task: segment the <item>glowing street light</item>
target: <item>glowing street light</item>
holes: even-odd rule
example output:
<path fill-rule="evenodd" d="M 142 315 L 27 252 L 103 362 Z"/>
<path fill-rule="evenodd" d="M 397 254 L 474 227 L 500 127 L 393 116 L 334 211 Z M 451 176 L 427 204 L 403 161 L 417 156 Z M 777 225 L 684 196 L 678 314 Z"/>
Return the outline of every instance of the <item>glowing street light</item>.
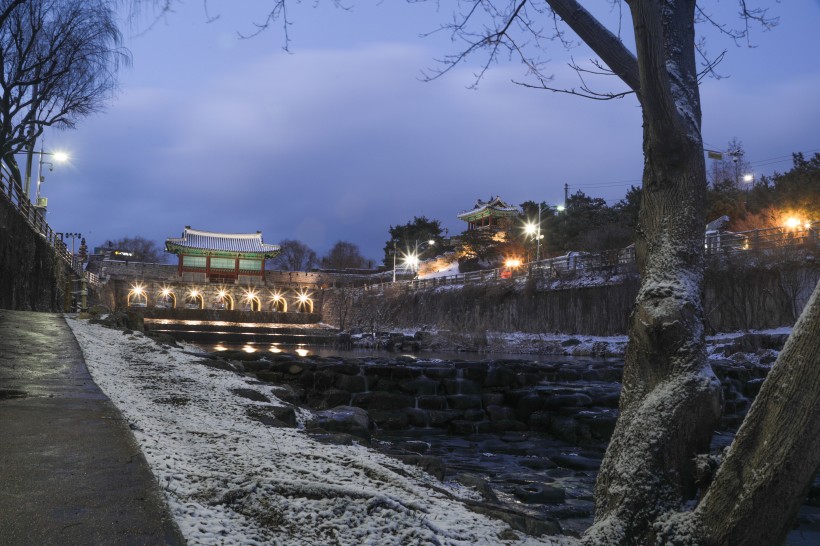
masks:
<path fill-rule="evenodd" d="M 419 264 L 419 256 L 415 253 L 411 253 L 404 256 L 404 260 L 403 261 L 405 268 L 409 269 L 416 270 Z"/>
<path fill-rule="evenodd" d="M 801 223 L 799 219 L 795 217 L 789 217 L 785 220 L 784 224 L 787 229 L 794 230 L 799 229 L 801 225 Z"/>
<path fill-rule="evenodd" d="M 538 205 L 538 216 L 537 223 L 528 222 L 525 226 L 525 233 L 535 238 L 537 243 L 536 252 L 536 262 L 540 262 L 540 248 L 541 240 L 543 237 L 541 234 L 541 221 L 542 211 L 541 202 Z"/>
<path fill-rule="evenodd" d="M 752 183 L 754 180 L 754 175 L 750 173 L 748 173 L 743 176 L 743 182 L 746 183 Z"/>
<path fill-rule="evenodd" d="M 134 295 L 140 297 L 145 293 L 145 291 L 144 287 L 140 284 L 134 284 L 136 285 L 132 285 L 132 289 L 131 291 L 132 295 Z"/>
<path fill-rule="evenodd" d="M 131 285 L 131 290 L 129 291 L 128 300 L 127 302 L 129 306 L 145 307 L 147 303 L 147 298 L 145 288 L 142 284 L 136 283 Z M 141 301 L 145 297 L 145 302 Z"/>
<path fill-rule="evenodd" d="M 36 191 L 35 206 L 44 209 L 46 208 L 46 201 L 41 199 L 40 190 L 42 182 L 44 182 L 45 177 L 42 173 L 43 164 L 49 165 L 49 170 L 53 170 L 54 165 L 52 162 L 43 160 L 44 155 L 51 155 L 55 163 L 66 163 L 70 158 L 68 154 L 64 151 L 50 152 L 44 152 L 41 142 L 41 150 L 39 153 L 38 170 Z"/>

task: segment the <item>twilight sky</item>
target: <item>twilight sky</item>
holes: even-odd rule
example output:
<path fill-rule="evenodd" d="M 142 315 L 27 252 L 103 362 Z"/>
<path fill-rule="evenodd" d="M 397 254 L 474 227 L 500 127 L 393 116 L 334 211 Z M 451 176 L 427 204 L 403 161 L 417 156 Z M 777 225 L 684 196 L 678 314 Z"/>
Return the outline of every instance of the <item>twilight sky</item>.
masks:
<path fill-rule="evenodd" d="M 184 227 L 225 232 L 262 232 L 266 243 L 298 238 L 322 255 L 339 239 L 356 243 L 366 257 L 380 261 L 390 225 L 403 224 L 420 215 L 439 220 L 453 234 L 466 228 L 455 215 L 496 194 L 514 205 L 527 200 L 563 201 L 563 184 L 614 204 L 642 176 L 641 115 L 634 97 L 613 101 L 597 101 L 523 88 L 510 82 L 526 78 L 518 62 L 494 65 L 477 89 L 469 89 L 477 64 L 463 66 L 432 82 L 420 81 L 421 71 L 437 66 L 434 60 L 459 49 L 447 36 L 419 37 L 450 17 L 447 5 L 362 1 L 347 11 L 335 9 L 327 2 L 294 5 L 290 53 L 283 51 L 282 28 L 274 27 L 252 39 L 238 39 L 238 32 L 249 33 L 265 16 L 268 1 L 208 0 L 186 0 L 152 26 L 148 13 L 125 30 L 134 65 L 121 71 L 120 92 L 101 113 L 83 121 L 76 130 L 47 132 L 45 151 L 68 150 L 73 160 L 47 173 L 41 192 L 49 198 L 48 221 L 57 232 L 81 232 L 92 248 L 110 239 L 139 235 L 159 242 L 180 235 Z M 710 51 L 729 50 L 718 70 L 726 78 L 705 80 L 701 88 L 705 147 L 724 149 L 734 136 L 741 141 L 756 176 L 789 169 L 791 152 L 820 152 L 820 2 L 771 3 L 771 14 L 780 16 L 780 25 L 770 32 L 753 32 L 753 49 L 711 36 Z M 556 87 L 577 86 L 577 77 L 566 65 L 570 54 L 580 62 L 592 57 L 582 45 L 567 53 L 560 44 L 550 42 L 547 56 Z M 725 0 L 717 5 L 725 20 L 735 22 L 736 1 Z"/>

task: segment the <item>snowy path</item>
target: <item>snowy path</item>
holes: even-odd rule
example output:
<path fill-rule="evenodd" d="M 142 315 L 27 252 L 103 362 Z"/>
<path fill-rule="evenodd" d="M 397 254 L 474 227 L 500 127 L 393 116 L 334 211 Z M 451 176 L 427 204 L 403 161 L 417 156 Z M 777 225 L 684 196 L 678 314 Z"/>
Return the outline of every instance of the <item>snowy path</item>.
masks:
<path fill-rule="evenodd" d="M 315 441 L 298 429 L 270 428 L 246 416 L 247 407 L 280 405 L 273 387 L 249 382 L 244 377 L 197 364 L 198 358 L 175 348 L 164 348 L 139 333 L 129 335 L 71 318 L 66 318 L 81 347 L 93 379 L 120 410 L 131 427 L 181 529 L 190 544 L 414 545 L 419 544 L 463 545 L 530 544 L 574 545 L 573 538 L 530 537 L 511 532 L 505 523 L 474 513 L 453 498 L 476 498 L 470 490 L 453 484 L 442 484 L 416 467 L 408 466 L 365 447 L 326 445 Z M 270 404 L 250 401 L 231 392 L 241 388 L 258 390 L 273 400 Z"/>

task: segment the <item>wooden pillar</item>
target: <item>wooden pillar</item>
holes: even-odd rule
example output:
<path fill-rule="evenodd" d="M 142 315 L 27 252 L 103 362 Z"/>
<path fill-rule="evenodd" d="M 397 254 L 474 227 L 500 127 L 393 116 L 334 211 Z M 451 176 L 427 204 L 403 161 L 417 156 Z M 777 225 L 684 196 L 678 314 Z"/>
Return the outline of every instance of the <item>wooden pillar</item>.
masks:
<path fill-rule="evenodd" d="M 235 259 L 235 274 L 237 279 L 238 279 L 239 271 L 239 258 L 238 255 Z"/>
<path fill-rule="evenodd" d="M 208 278 L 209 280 L 210 274 L 211 256 L 207 254 L 206 259 L 206 278 Z"/>

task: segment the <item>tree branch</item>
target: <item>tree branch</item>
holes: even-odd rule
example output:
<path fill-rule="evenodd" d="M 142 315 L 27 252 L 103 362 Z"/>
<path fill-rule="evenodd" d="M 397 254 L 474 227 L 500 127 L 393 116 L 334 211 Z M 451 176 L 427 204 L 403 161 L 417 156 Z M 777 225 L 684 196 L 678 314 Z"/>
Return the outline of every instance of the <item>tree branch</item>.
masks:
<path fill-rule="evenodd" d="M 640 95 L 640 80 L 637 59 L 625 46 L 622 42 L 575 0 L 545 0 L 550 6 L 564 21 L 602 60 L 633 91 Z"/>

